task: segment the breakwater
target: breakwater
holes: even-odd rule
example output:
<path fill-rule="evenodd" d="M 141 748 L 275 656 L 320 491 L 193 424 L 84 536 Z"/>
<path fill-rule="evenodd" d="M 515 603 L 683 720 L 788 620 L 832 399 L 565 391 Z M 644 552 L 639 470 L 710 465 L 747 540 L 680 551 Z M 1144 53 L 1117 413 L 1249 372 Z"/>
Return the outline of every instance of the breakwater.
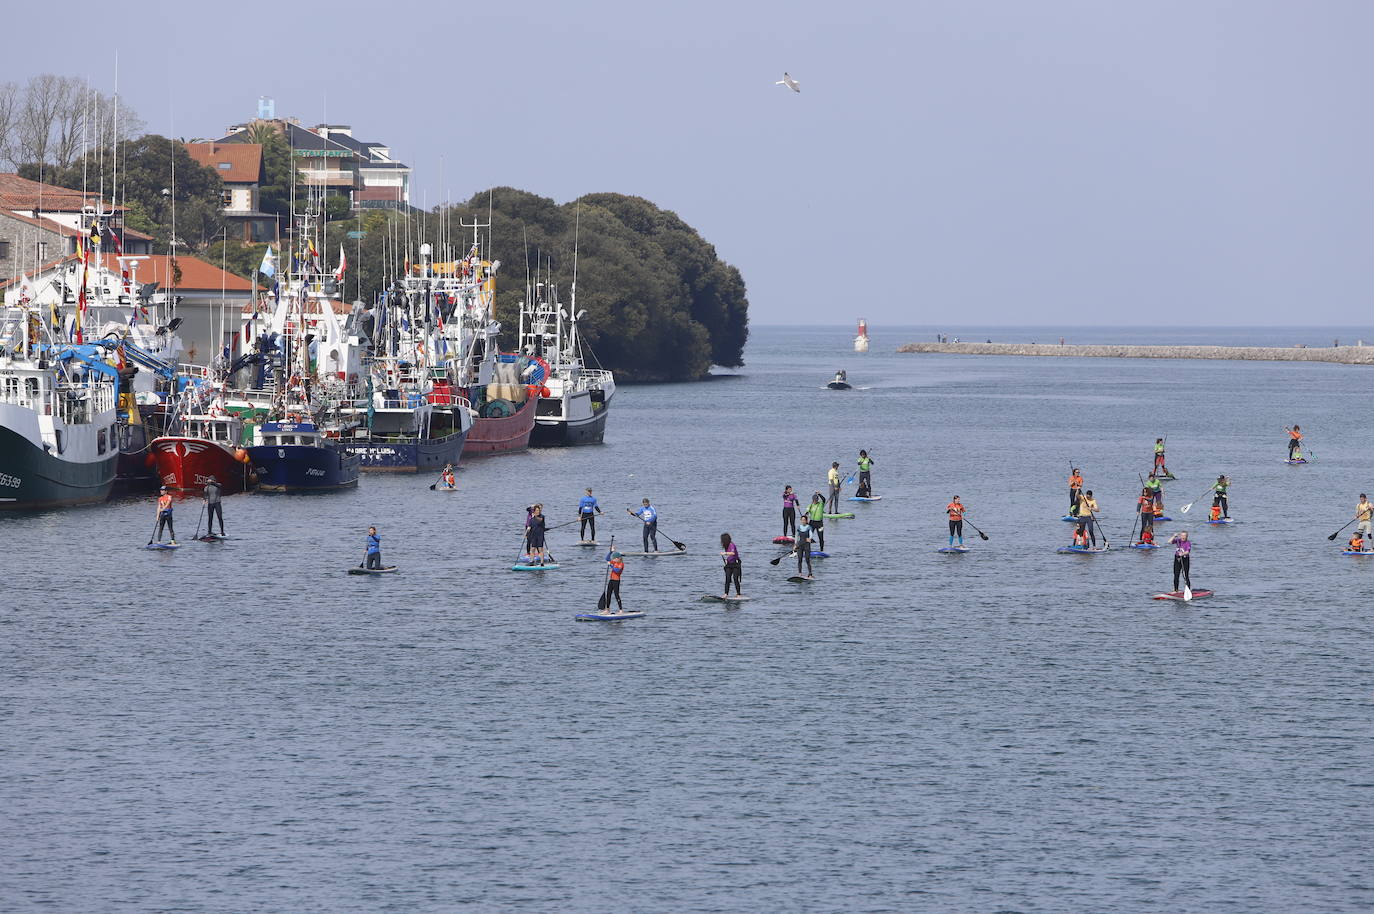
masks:
<path fill-rule="evenodd" d="M 1068 345 L 1053 343 L 978 343 L 974 342 L 936 343 L 906 343 L 898 348 L 898 353 L 945 353 L 952 354 L 1094 358 L 1210 359 L 1214 360 L 1309 361 L 1351 364 L 1374 364 L 1374 346 L 1310 347 L 1242 347 L 1218 346 L 1130 345 L 1109 344 L 1097 345 Z"/>

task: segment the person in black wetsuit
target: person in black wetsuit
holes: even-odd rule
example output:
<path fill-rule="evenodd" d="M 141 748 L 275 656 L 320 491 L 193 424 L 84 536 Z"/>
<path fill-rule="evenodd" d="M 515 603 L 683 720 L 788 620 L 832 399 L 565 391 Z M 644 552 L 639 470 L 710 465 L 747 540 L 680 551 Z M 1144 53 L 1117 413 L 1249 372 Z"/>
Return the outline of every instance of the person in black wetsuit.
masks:
<path fill-rule="evenodd" d="M 814 577 L 812 568 L 811 549 L 811 537 L 812 529 L 809 521 L 804 515 L 798 528 L 794 546 L 794 551 L 797 558 L 797 575 L 802 577 L 802 566 L 804 560 L 806 568 L 806 577 L 810 578 Z"/>
<path fill-rule="evenodd" d="M 527 536 L 530 559 L 530 563 L 541 566 L 545 564 L 545 534 L 547 527 L 547 522 L 542 512 L 542 505 L 536 503 L 527 521 Z"/>
<path fill-rule="evenodd" d="M 219 519 L 220 535 L 225 536 L 222 508 L 222 489 L 215 476 L 210 476 L 204 490 L 204 495 L 207 512 L 207 536 L 212 534 L 214 521 L 217 515 Z"/>

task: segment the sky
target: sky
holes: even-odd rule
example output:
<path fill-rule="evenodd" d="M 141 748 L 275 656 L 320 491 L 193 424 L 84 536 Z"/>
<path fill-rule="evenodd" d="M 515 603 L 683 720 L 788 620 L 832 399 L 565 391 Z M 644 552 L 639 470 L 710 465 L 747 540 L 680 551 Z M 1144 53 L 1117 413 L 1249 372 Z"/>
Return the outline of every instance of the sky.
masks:
<path fill-rule="evenodd" d="M 961 325 L 1364 325 L 1370 304 L 1369 266 L 1374 245 L 1374 119 L 1369 118 L 1374 2 L 953 0 L 945 2 L 636 2 L 406 3 L 155 3 L 66 0 L 61 33 L 99 37 L 65 58 L 53 53 L 54 6 L 21 3 L 8 10 L 0 82 L 50 72 L 84 77 L 103 91 L 118 90 L 155 133 L 208 139 L 255 115 L 259 95 L 274 97 L 278 116 L 352 125 L 359 139 L 383 142 L 414 169 L 413 203 L 429 207 L 499 184 L 565 201 L 592 192 L 634 193 L 679 214 L 743 272 L 755 323 L 937 324 L 955 317 Z M 802 83 L 800 95 L 774 83 L 786 71 Z"/>

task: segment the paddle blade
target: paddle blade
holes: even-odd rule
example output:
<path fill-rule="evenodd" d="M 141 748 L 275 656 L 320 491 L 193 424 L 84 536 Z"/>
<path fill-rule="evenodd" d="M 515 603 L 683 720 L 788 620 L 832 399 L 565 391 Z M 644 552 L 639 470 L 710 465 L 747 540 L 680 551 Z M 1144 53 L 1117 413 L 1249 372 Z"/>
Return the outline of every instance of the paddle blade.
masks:
<path fill-rule="evenodd" d="M 988 535 L 980 531 L 979 534 L 982 540 L 984 541 L 988 541 L 989 539 Z"/>
<path fill-rule="evenodd" d="M 1191 601 L 1193 598 L 1193 594 L 1190 585 L 1185 584 L 1184 591 L 1184 601 L 1187 602 Z"/>
<path fill-rule="evenodd" d="M 604 593 L 598 598 L 597 605 L 598 611 L 606 611 L 608 604 L 607 595 Z"/>

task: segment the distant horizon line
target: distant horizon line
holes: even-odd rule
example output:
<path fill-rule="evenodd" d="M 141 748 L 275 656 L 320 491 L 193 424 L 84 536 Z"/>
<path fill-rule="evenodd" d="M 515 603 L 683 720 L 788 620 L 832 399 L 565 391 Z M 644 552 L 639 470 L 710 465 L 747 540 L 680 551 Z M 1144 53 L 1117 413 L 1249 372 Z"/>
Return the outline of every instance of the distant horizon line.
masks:
<path fill-rule="evenodd" d="M 1151 324 L 1030 324 L 967 324 L 963 323 L 943 324 L 877 324 L 878 327 L 899 328 L 923 328 L 942 329 L 946 326 L 982 330 L 1009 329 L 1053 329 L 1058 330 L 1070 327 L 1085 329 L 1158 329 L 1162 328 L 1205 329 L 1281 329 L 1300 330 L 1369 328 L 1374 334 L 1374 325 L 1344 324 L 1271 324 L 1267 323 L 1245 324 L 1167 324 L 1158 322 Z M 841 324 L 825 323 L 774 323 L 750 320 L 749 327 L 790 328 L 809 328 L 855 327 L 856 319 Z M 870 334 L 875 326 L 872 321 L 867 321 Z"/>

